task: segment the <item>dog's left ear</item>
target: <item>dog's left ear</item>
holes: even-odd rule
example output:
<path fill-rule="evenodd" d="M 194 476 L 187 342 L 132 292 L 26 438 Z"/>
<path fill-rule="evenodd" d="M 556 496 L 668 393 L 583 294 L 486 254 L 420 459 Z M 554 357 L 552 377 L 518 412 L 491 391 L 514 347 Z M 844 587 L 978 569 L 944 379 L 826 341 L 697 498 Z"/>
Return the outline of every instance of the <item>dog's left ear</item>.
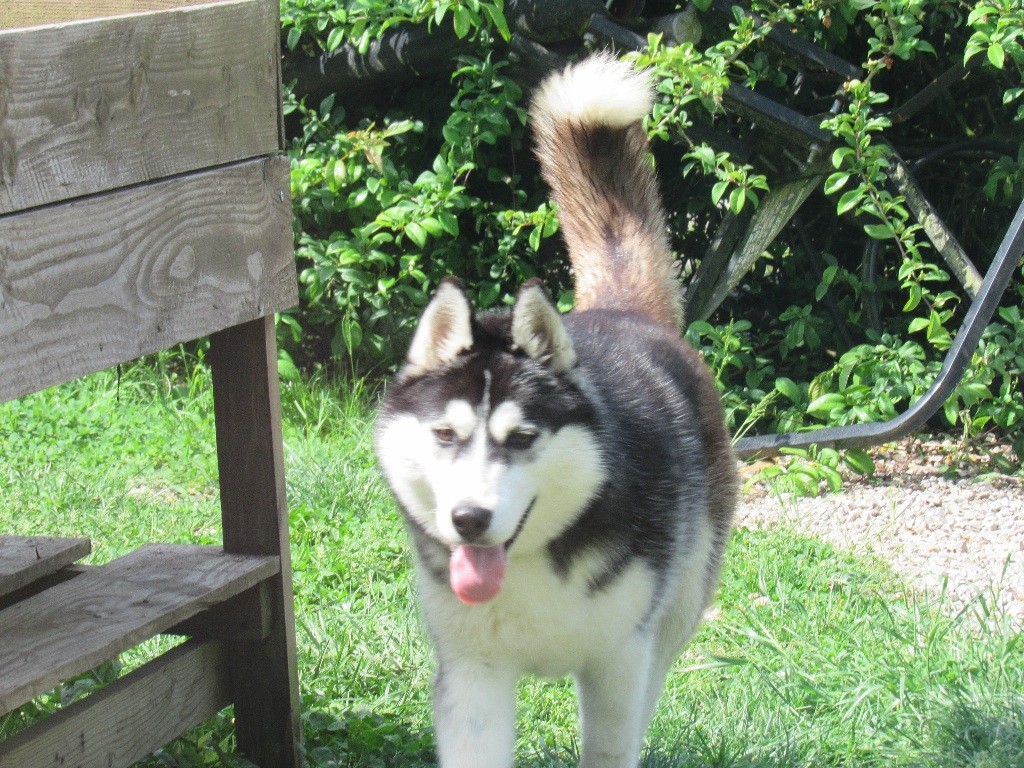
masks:
<path fill-rule="evenodd" d="M 420 319 L 407 355 L 408 373 L 420 374 L 437 369 L 452 361 L 459 353 L 473 346 L 472 323 L 472 308 L 460 282 L 451 278 L 445 278 L 439 286 Z"/>
<path fill-rule="evenodd" d="M 512 313 L 512 325 L 511 332 L 513 345 L 524 352 L 530 357 L 543 363 L 557 373 L 564 373 L 576 366 L 577 358 L 572 343 L 561 317 L 546 295 L 538 279 L 530 279 L 520 288 Z"/>

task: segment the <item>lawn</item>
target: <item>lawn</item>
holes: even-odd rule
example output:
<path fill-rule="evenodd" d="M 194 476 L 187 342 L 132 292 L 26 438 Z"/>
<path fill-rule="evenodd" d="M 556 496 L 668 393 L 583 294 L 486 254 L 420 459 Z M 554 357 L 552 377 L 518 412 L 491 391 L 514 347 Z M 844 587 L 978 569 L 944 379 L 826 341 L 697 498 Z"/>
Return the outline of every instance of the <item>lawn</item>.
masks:
<path fill-rule="evenodd" d="M 650 734 L 644 767 L 779 768 L 794 766 L 963 766 L 1001 768 L 1024 766 L 1024 646 L 1021 635 L 981 602 L 955 618 L 916 596 L 886 568 L 784 530 L 738 531 L 730 544 L 718 606 L 672 674 Z M 299 653 L 307 755 L 310 766 L 418 766 L 432 763 L 429 703 L 431 657 L 415 607 L 408 546 L 396 511 L 374 467 L 371 442 L 373 396 L 360 387 L 285 381 L 283 403 Z M 211 402 L 206 368 L 167 355 L 116 371 L 108 371 L 1 406 L 0 531 L 17 534 L 90 534 L 95 544 L 91 562 L 104 562 L 147 540 L 217 542 L 219 521 Z M 527 681 L 521 686 L 519 766 L 573 766 L 577 743 L 574 700 L 568 683 Z M 232 754 L 229 711 L 153 757 L 151 766 L 246 766 Z M 0 734 L 8 734 L 142 661 L 170 639 L 158 639 L 0 720 Z"/>

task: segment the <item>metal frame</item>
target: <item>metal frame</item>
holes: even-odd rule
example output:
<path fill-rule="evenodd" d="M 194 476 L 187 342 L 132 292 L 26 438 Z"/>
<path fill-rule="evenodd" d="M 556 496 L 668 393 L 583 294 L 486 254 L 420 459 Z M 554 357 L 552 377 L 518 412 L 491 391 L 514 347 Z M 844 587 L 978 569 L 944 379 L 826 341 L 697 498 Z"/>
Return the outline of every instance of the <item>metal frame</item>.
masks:
<path fill-rule="evenodd" d="M 735 442 L 735 452 L 742 458 L 777 455 L 782 447 L 805 447 L 813 445 L 836 448 L 853 448 L 870 446 L 899 439 L 922 427 L 942 406 L 961 380 L 987 326 L 995 312 L 1024 252 L 1024 202 L 1018 209 L 974 299 L 935 380 L 926 392 L 904 413 L 889 421 L 824 428 L 810 431 L 744 437 Z"/>

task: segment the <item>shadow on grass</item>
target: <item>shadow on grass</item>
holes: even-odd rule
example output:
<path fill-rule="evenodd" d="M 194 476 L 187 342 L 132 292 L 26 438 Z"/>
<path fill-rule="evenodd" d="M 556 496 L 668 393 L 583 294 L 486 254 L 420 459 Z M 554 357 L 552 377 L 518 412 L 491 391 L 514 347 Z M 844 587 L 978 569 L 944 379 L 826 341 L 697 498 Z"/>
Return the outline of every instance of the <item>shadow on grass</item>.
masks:
<path fill-rule="evenodd" d="M 712 738 L 702 728 L 689 733 L 687 740 L 670 743 L 663 741 L 648 744 L 643 750 L 638 768 L 789 768 L 801 764 L 795 753 L 775 745 L 771 757 L 752 754 L 751 744 L 740 736 L 731 740 L 719 734 Z M 542 750 L 526 759 L 516 761 L 517 768 L 576 768 L 579 761 L 579 745 L 573 744 L 568 747 Z"/>
<path fill-rule="evenodd" d="M 324 711 L 313 710 L 303 713 L 306 758 L 312 768 L 342 766 L 357 768 L 403 768 L 435 765 L 433 738 L 429 731 L 414 732 L 393 719 L 386 718 L 367 710 L 356 709 L 338 716 Z"/>
<path fill-rule="evenodd" d="M 1024 692 L 1009 699 L 978 701 L 963 697 L 951 703 L 944 717 L 937 724 L 938 737 L 935 750 L 925 764 L 939 768 L 1024 768 Z"/>
<path fill-rule="evenodd" d="M 350 712 L 339 718 L 324 712 L 309 712 L 304 715 L 306 741 L 305 748 L 308 764 L 311 768 L 333 768 L 337 766 L 356 768 L 426 768 L 437 765 L 432 734 L 429 730 L 415 732 L 385 718 L 366 712 Z M 645 749 L 641 757 L 640 768 L 790 768 L 798 762 L 792 757 L 775 755 L 767 759 L 749 754 L 749 745 L 732 745 L 701 743 L 671 745 L 656 745 Z M 539 749 L 526 758 L 517 758 L 515 765 L 519 768 L 576 768 L 579 760 L 578 746 L 573 744 L 566 747 Z"/>

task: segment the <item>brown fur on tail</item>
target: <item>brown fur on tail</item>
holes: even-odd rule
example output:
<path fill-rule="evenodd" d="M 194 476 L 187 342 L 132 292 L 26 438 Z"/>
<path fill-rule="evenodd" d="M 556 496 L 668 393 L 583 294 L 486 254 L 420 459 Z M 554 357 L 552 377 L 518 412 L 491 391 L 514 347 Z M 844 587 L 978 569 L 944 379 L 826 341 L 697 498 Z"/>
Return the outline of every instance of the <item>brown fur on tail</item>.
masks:
<path fill-rule="evenodd" d="M 675 265 L 670 248 L 665 216 L 645 135 L 638 121 L 651 109 L 653 95 L 646 76 L 608 54 L 597 54 L 548 78 L 539 88 L 531 107 L 531 118 L 542 172 L 559 206 L 561 225 L 575 276 L 576 310 L 603 308 L 635 312 L 677 329 L 683 325 L 683 310 Z"/>

